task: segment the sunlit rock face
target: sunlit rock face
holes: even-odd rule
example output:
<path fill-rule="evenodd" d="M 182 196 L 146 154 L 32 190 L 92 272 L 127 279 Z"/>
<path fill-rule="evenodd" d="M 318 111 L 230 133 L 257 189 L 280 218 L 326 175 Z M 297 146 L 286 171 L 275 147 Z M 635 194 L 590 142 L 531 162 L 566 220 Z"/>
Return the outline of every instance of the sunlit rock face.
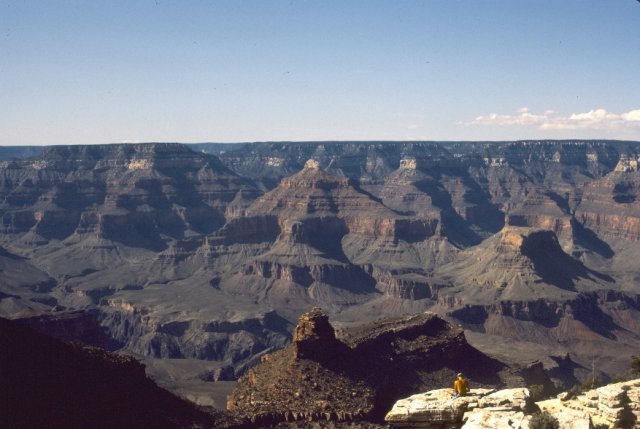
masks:
<path fill-rule="evenodd" d="M 466 429 L 519 428 L 525 429 L 529 427 L 534 411 L 541 410 L 548 412 L 553 418 L 557 419 L 561 428 L 589 429 L 597 425 L 603 425 L 607 427 L 636 427 L 640 413 L 637 400 L 640 393 L 640 379 L 611 384 L 584 392 L 572 398 L 568 392 L 561 393 L 557 399 L 546 400 L 533 404 L 528 388 L 501 389 L 472 389 L 466 397 L 451 397 L 451 389 L 439 389 L 413 395 L 397 401 L 386 415 L 385 419 L 393 429 L 416 428 L 432 429 L 446 427 Z"/>
<path fill-rule="evenodd" d="M 527 428 L 529 418 L 524 414 L 533 410 L 533 405 L 528 388 L 512 388 L 503 390 L 489 389 L 471 389 L 467 396 L 453 397 L 451 389 L 439 389 L 413 395 L 407 398 L 397 401 L 386 415 L 385 419 L 393 429 L 416 428 L 434 429 L 440 427 L 464 428 L 468 429 L 477 428 Z"/>

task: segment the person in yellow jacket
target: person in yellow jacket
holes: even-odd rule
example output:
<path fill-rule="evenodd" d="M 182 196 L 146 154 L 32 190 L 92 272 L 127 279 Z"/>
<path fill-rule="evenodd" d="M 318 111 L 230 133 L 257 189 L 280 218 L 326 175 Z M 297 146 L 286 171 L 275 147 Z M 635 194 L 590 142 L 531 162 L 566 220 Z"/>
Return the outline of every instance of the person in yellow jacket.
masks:
<path fill-rule="evenodd" d="M 454 382 L 454 391 L 453 396 L 465 396 L 469 391 L 469 387 L 467 379 L 464 377 L 462 373 L 458 373 L 457 378 Z"/>

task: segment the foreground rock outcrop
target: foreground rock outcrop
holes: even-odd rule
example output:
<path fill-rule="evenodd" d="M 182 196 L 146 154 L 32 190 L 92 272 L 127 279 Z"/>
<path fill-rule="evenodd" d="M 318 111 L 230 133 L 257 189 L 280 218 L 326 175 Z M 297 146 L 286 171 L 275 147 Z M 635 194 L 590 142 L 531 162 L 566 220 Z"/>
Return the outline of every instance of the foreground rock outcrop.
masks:
<path fill-rule="evenodd" d="M 414 395 L 396 402 L 384 419 L 394 428 L 412 428 L 417 427 L 429 429 L 462 427 L 467 429 L 476 428 L 521 428 L 525 420 L 525 412 L 531 411 L 533 406 L 528 389 L 524 388 L 511 388 L 497 391 L 493 389 L 471 389 L 468 395 L 459 397 L 452 397 L 452 389 L 440 389 Z M 466 420 L 465 426 L 461 424 Z"/>
<path fill-rule="evenodd" d="M 457 371 L 464 370 L 475 383 L 501 383 L 503 378 L 511 376 L 510 381 L 515 383 L 518 379 L 500 363 L 485 356 L 467 344 L 461 329 L 451 326 L 437 316 L 428 313 L 406 317 L 380 320 L 371 324 L 340 331 L 337 336 L 321 309 L 316 308 L 300 317 L 292 344 L 283 350 L 264 356 L 261 363 L 241 377 L 237 388 L 228 399 L 228 409 L 258 425 L 272 424 L 281 421 L 313 420 L 332 421 L 376 420 L 381 418 L 394 401 L 410 392 L 429 386 L 448 385 Z"/>
<path fill-rule="evenodd" d="M 489 389 L 471 389 L 469 395 L 455 398 L 451 396 L 451 389 L 440 389 L 414 395 L 396 402 L 385 418 L 393 429 L 416 428 L 432 429 L 441 428 L 482 429 L 517 428 L 528 429 L 533 413 L 545 411 L 558 420 L 560 429 L 591 429 L 595 426 L 611 428 L 640 428 L 640 379 L 611 384 L 581 393 L 576 396 L 568 392 L 562 393 L 555 399 L 541 401 L 534 404 L 527 388 L 516 388 L 499 390 Z"/>
<path fill-rule="evenodd" d="M 606 425 L 612 428 L 635 428 L 640 427 L 640 378 L 628 381 L 615 383 L 589 390 L 572 397 L 569 393 L 559 394 L 558 398 L 540 402 L 539 406 L 553 414 L 576 413 L 588 414 L 595 424 Z"/>

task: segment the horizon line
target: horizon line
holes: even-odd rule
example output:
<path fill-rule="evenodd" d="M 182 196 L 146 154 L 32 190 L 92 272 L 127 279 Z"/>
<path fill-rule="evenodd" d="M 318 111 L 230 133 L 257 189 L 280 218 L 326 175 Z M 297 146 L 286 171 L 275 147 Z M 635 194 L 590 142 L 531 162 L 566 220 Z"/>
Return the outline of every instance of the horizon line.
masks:
<path fill-rule="evenodd" d="M 198 145 L 209 144 L 224 145 L 247 144 L 271 144 L 275 143 L 298 144 L 350 143 L 369 143 L 373 144 L 380 143 L 489 143 L 545 142 L 571 143 L 572 142 L 609 142 L 632 143 L 640 143 L 640 140 L 630 140 L 605 138 L 577 139 L 530 139 L 479 140 L 363 140 L 266 140 L 244 141 L 231 142 L 217 141 L 184 142 L 180 141 L 149 141 L 93 143 L 71 143 L 67 144 L 61 143 L 33 145 L 8 145 L 0 144 L 0 148 L 52 147 L 57 146 L 78 146 L 123 145 L 164 144 Z"/>

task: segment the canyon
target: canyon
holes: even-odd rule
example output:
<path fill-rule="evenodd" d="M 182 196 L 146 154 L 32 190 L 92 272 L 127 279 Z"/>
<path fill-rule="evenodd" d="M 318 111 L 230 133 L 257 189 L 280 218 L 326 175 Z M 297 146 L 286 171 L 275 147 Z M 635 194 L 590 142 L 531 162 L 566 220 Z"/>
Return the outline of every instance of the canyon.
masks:
<path fill-rule="evenodd" d="M 383 317 L 398 317 L 430 311 L 464 330 L 470 345 L 496 360 L 523 368 L 538 360 L 559 389 L 590 377 L 593 369 L 605 381 L 626 367 L 630 356 L 640 347 L 640 294 L 638 289 L 640 244 L 640 143 L 619 141 L 520 141 L 512 142 L 292 142 L 217 144 L 156 143 L 0 149 L 0 316 L 22 321 L 45 333 L 79 339 L 142 359 L 153 377 L 198 402 L 207 403 L 206 386 L 245 375 L 267 355 L 288 345 L 299 315 L 320 305 L 339 331 Z M 179 379 L 162 380 L 173 366 L 181 366 Z"/>

